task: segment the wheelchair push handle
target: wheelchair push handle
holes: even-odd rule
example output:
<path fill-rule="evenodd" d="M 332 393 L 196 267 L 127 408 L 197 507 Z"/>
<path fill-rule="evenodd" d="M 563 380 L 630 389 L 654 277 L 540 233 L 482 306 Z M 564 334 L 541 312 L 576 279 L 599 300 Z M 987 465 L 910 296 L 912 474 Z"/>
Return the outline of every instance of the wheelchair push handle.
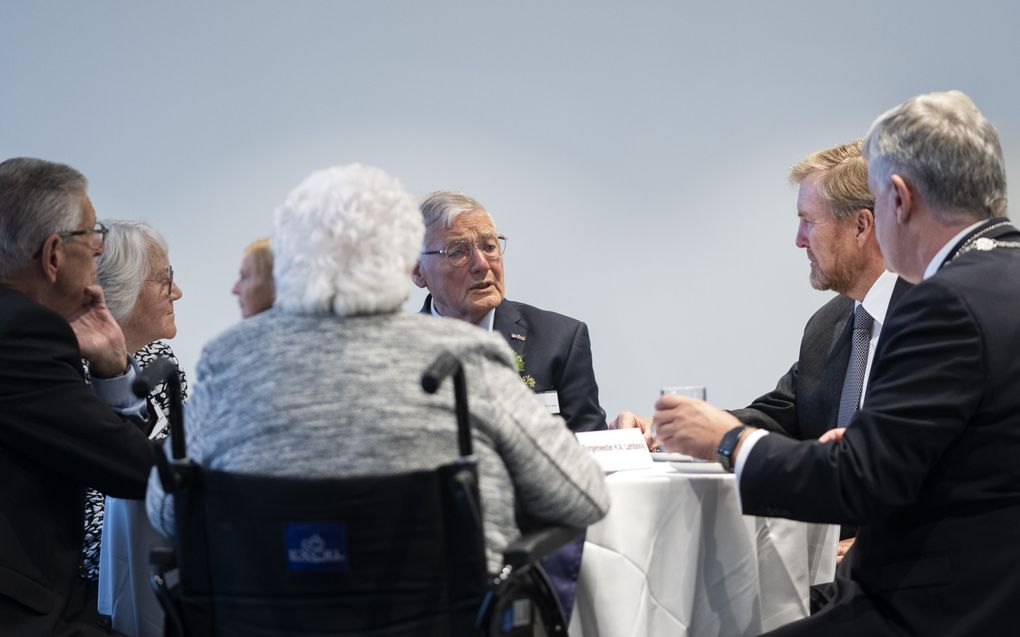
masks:
<path fill-rule="evenodd" d="M 460 361 L 450 352 L 444 351 L 428 366 L 423 374 L 421 382 L 424 390 L 429 393 L 435 393 L 438 389 L 442 382 L 446 378 L 457 373 L 462 373 L 462 367 Z"/>
<path fill-rule="evenodd" d="M 458 427 L 458 440 L 460 456 L 465 457 L 472 455 L 472 441 L 467 400 L 466 383 L 462 364 L 458 358 L 448 351 L 444 351 L 428 366 L 422 376 L 421 383 L 424 390 L 429 393 L 435 393 L 446 377 L 453 376 L 456 412 Z"/>
<path fill-rule="evenodd" d="M 132 386 L 132 390 L 137 397 L 144 398 L 148 396 L 161 382 L 169 381 L 171 375 L 176 376 L 178 371 L 177 367 L 168 357 L 158 357 L 144 369 L 140 370 Z"/>
<path fill-rule="evenodd" d="M 159 357 L 138 373 L 131 390 L 140 398 L 146 398 L 162 382 L 166 382 L 168 391 L 169 411 L 167 416 L 174 460 L 185 458 L 186 453 L 183 426 L 182 392 L 178 367 L 173 361 L 166 357 Z"/>

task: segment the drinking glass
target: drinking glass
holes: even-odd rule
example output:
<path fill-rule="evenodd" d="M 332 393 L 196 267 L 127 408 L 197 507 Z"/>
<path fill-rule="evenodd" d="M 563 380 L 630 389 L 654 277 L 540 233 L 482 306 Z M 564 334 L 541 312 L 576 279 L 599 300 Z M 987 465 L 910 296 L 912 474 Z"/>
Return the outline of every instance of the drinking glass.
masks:
<path fill-rule="evenodd" d="M 674 395 L 685 396 L 703 400 L 707 400 L 707 391 L 705 385 L 688 385 L 684 386 L 666 386 L 661 388 L 660 393 L 661 396 L 668 395 Z M 657 433 L 653 424 L 650 431 L 654 442 L 657 442 Z M 664 450 L 660 443 L 654 447 L 654 451 L 660 452 Z"/>
<path fill-rule="evenodd" d="M 707 391 L 705 385 L 688 385 L 686 386 L 669 386 L 663 387 L 660 391 L 660 395 L 674 395 L 685 396 L 707 401 Z"/>

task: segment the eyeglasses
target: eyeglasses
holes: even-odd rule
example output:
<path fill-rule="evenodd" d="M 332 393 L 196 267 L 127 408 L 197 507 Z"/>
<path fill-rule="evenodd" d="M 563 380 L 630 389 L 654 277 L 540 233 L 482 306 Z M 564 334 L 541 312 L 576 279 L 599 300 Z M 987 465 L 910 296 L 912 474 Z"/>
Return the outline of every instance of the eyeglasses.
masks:
<path fill-rule="evenodd" d="M 165 291 L 167 296 L 171 296 L 174 283 L 174 274 L 172 266 L 168 265 L 166 274 L 158 278 L 149 278 L 145 280 L 148 281 L 155 282 L 165 286 Z"/>
<path fill-rule="evenodd" d="M 67 231 L 58 232 L 57 235 L 61 237 L 86 236 L 94 234 L 98 234 L 99 236 L 100 244 L 102 244 L 109 230 L 104 224 L 97 222 L 92 229 Z"/>
<path fill-rule="evenodd" d="M 452 267 L 461 267 L 467 263 L 474 249 L 480 250 L 488 261 L 497 261 L 503 254 L 506 247 L 507 238 L 502 235 L 491 235 L 480 238 L 476 243 L 463 240 L 452 242 L 445 248 L 439 250 L 423 251 L 421 255 L 441 254 L 445 256 Z"/>

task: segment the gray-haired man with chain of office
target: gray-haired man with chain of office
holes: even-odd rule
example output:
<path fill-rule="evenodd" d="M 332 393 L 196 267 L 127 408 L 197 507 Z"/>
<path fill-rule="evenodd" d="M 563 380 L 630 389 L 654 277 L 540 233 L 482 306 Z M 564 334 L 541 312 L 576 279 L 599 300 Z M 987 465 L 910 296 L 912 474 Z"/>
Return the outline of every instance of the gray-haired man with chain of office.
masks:
<path fill-rule="evenodd" d="M 827 442 L 799 441 L 744 426 L 732 415 L 700 401 L 667 395 L 657 402 L 654 421 L 665 447 L 704 458 L 725 454 L 733 458 L 744 512 L 810 521 L 859 524 L 857 540 L 835 582 L 832 601 L 813 616 L 773 631 L 768 635 L 958 635 L 1011 634 L 1020 622 L 1020 490 L 1020 335 L 1016 318 L 1020 313 L 1020 232 L 1006 216 L 1006 169 L 997 132 L 965 94 L 953 91 L 918 96 L 878 117 L 864 141 L 864 155 L 869 161 L 868 187 L 875 196 L 876 230 L 888 267 L 916 285 L 900 300 L 883 330 L 865 404 L 842 433 Z"/>

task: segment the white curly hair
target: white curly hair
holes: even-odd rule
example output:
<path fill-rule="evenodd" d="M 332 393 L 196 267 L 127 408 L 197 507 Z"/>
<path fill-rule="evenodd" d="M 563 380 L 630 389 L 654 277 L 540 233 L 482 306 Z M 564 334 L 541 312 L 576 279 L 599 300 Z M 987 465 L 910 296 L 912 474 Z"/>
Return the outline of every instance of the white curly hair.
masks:
<path fill-rule="evenodd" d="M 418 206 L 399 181 L 379 168 L 350 164 L 316 171 L 302 181 L 275 212 L 271 243 L 277 292 L 276 306 L 285 312 L 303 314 L 335 314 L 341 316 L 393 312 L 400 308 L 410 293 L 410 275 L 422 245 L 424 226 Z"/>

